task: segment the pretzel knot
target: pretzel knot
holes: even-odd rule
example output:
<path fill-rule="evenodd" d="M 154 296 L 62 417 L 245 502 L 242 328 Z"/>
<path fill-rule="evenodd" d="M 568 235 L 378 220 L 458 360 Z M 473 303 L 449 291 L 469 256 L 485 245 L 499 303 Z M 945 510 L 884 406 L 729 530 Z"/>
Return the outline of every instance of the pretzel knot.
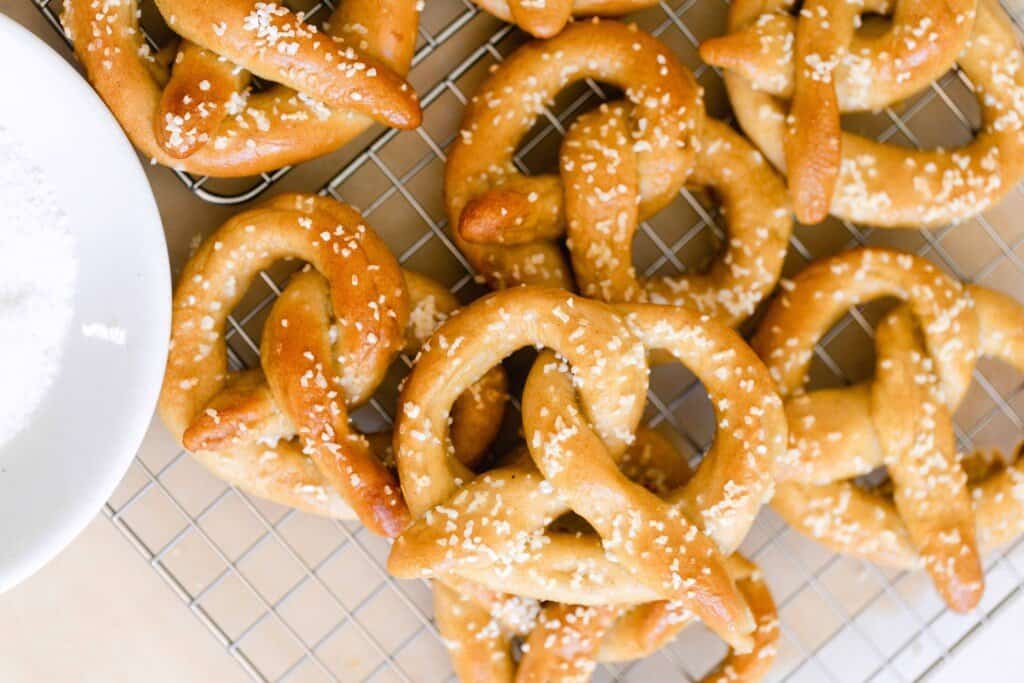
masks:
<path fill-rule="evenodd" d="M 394 542 L 388 568 L 395 576 L 467 580 L 496 591 L 569 604 L 599 606 L 660 602 L 659 609 L 678 615 L 694 614 L 738 651 L 750 650 L 754 620 L 724 563 L 748 531 L 762 502 L 771 495 L 772 481 L 767 469 L 785 446 L 786 427 L 781 404 L 761 363 L 733 331 L 692 312 L 653 305 L 632 305 L 619 310 L 554 289 L 518 288 L 486 296 L 447 321 L 425 347 L 405 387 L 395 434 L 396 459 L 414 523 Z M 655 349 L 666 351 L 693 370 L 707 388 L 718 416 L 718 436 L 692 480 L 663 499 L 630 481 L 617 464 L 636 432 L 645 402 L 648 370 L 646 353 Z M 545 352 L 534 365 L 523 394 L 523 424 L 529 455 L 476 476 L 449 454 L 448 415 L 455 395 L 503 358 L 523 346 L 542 346 L 561 355 Z M 591 532 L 562 531 L 551 525 L 572 510 L 591 525 Z"/>
<path fill-rule="evenodd" d="M 693 168 L 697 137 L 701 131 L 704 114 L 700 89 L 691 73 L 682 67 L 664 44 L 632 25 L 597 20 L 572 24 L 552 40 L 531 42 L 518 50 L 495 70 L 467 106 L 459 137 L 451 148 L 445 170 L 445 203 L 457 244 L 477 270 L 496 288 L 524 283 L 569 288 L 571 278 L 559 248 L 549 241 L 565 231 L 564 187 L 558 175 L 523 176 L 513 162 L 517 146 L 556 95 L 571 84 L 590 78 L 622 88 L 631 105 L 628 136 L 636 153 L 636 172 L 641 216 L 651 215 L 670 203 Z"/>
<path fill-rule="evenodd" d="M 409 514 L 396 479 L 386 465 L 380 439 L 371 442 L 348 425 L 348 410 L 366 401 L 377 388 L 395 357 L 405 348 L 415 348 L 456 305 L 448 291 L 424 277 L 404 271 L 355 210 L 327 198 L 305 195 L 283 195 L 232 218 L 201 245 L 184 269 L 174 298 L 171 347 L 159 407 L 163 420 L 183 445 L 220 477 L 256 495 L 322 515 L 346 518 L 356 515 L 374 532 L 394 536 L 408 523 Z M 225 327 L 230 313 L 264 269 L 286 257 L 304 260 L 311 267 L 294 276 L 272 307 L 264 327 L 260 369 L 237 371 L 228 370 Z M 483 453 L 499 427 L 504 403 L 504 375 L 499 371 L 483 378 L 460 399 L 455 412 L 458 456 L 471 463 Z"/>
<path fill-rule="evenodd" d="M 537 38 L 550 38 L 561 32 L 573 16 L 619 16 L 655 5 L 658 0 L 539 0 L 473 0 L 473 2 L 491 14 L 505 21 L 516 24 L 523 30 Z"/>
<path fill-rule="evenodd" d="M 899 568 L 923 564 L 948 606 L 962 612 L 976 606 L 984 588 L 979 549 L 1004 543 L 1024 530 L 1024 463 L 988 458 L 987 467 L 978 469 L 979 453 L 964 459 L 956 453 L 952 417 L 967 391 L 978 356 L 992 356 L 1024 371 L 1024 308 L 1007 297 L 976 286 L 963 287 L 923 259 L 886 250 L 862 249 L 821 261 L 802 271 L 769 310 L 752 343 L 779 385 L 790 426 L 790 449 L 775 471 L 779 486 L 772 506 L 793 526 L 837 551 Z M 877 329 L 875 379 L 849 387 L 804 393 L 802 389 L 816 343 L 849 307 L 887 295 L 905 301 L 885 317 Z M 885 465 L 893 484 L 892 498 L 860 488 L 851 480 Z M 978 471 L 970 481 L 964 467 Z"/>
<path fill-rule="evenodd" d="M 776 167 L 786 169 L 798 218 L 805 223 L 819 222 L 828 213 L 856 222 L 881 227 L 933 226 L 963 219 L 990 208 L 1024 176 L 1024 57 L 1012 27 L 996 0 L 899 0 L 866 0 L 852 3 L 815 0 L 804 3 L 797 19 L 788 14 L 796 5 L 789 0 L 740 0 L 730 5 L 727 35 L 706 41 L 700 48 L 702 59 L 725 70 L 725 83 L 740 126 Z M 981 107 L 982 127 L 971 142 L 957 149 L 911 150 L 840 131 L 840 113 L 883 109 L 928 87 L 956 63 L 969 78 Z M 876 20 L 866 20 L 864 30 L 857 30 L 863 13 L 893 14 L 879 32 Z"/>
<path fill-rule="evenodd" d="M 172 30 L 182 37 L 180 43 L 153 56 L 138 26 L 136 1 L 66 0 L 62 21 L 90 80 L 137 148 L 156 162 L 192 173 L 224 177 L 244 176 L 272 170 L 330 152 L 363 132 L 375 121 L 399 128 L 416 128 L 422 117 L 415 93 L 402 77 L 410 67 L 417 31 L 418 13 L 416 0 L 344 0 L 337 8 L 325 33 L 304 22 L 303 15 L 276 3 L 251 0 L 223 0 L 213 4 L 198 0 L 157 0 L 157 8 Z M 250 74 L 279 85 L 257 92 L 250 87 Z"/>

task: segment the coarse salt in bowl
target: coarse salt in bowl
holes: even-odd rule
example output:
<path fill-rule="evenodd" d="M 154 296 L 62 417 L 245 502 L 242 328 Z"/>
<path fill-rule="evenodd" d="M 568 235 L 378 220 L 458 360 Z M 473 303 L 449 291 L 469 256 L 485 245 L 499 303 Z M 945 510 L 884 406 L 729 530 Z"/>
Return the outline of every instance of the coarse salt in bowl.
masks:
<path fill-rule="evenodd" d="M 71 65 L 30 33 L 0 14 L 0 63 L 30 67 L 0 69 L 0 89 L 18 95 L 0 100 L 0 593 L 29 575 L 67 545 L 100 510 L 129 466 L 151 420 L 163 375 L 170 321 L 170 279 L 167 252 L 157 208 L 138 157 L 105 106 Z"/>

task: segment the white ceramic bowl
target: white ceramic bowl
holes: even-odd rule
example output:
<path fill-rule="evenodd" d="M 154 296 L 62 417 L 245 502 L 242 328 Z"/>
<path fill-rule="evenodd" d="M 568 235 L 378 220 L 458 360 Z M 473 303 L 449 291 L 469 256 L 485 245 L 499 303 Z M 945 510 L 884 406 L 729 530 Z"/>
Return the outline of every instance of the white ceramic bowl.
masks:
<path fill-rule="evenodd" d="M 61 371 L 26 429 L 0 448 L 0 593 L 34 572 L 66 546 L 94 517 L 126 471 L 149 425 L 158 394 L 165 362 L 170 316 L 170 280 L 167 252 L 158 211 L 138 157 L 100 99 L 65 60 L 29 32 L 0 14 L 0 97 L 0 125 L 13 132 L 34 164 L 49 178 L 75 238 L 79 268 L 72 323 L 64 346 Z M 124 331 L 123 345 L 83 331 L 105 329 Z"/>

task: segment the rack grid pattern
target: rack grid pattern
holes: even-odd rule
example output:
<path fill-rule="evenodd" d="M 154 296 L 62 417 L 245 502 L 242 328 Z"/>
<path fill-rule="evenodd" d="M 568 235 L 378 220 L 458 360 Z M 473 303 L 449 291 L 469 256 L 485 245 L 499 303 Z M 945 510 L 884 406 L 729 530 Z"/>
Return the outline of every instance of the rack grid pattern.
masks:
<path fill-rule="evenodd" d="M 110 519 L 243 669 L 257 681 L 448 681 L 454 678 L 433 620 L 429 587 L 423 582 L 393 580 L 384 568 L 388 545 L 356 524 L 315 518 L 252 498 L 210 476 L 158 426 L 105 510 Z M 1019 595 L 1024 584 L 1024 540 L 987 557 L 987 590 L 980 609 L 968 617 L 947 612 L 923 574 L 893 571 L 831 553 L 786 527 L 770 510 L 764 511 L 742 549 L 762 566 L 778 604 L 783 636 L 771 681 L 911 681 L 924 679 Z M 422 97 L 426 120 L 421 130 L 378 134 L 321 191 L 358 207 L 406 265 L 438 278 L 466 301 L 481 293 L 470 268 L 451 241 L 440 196 L 445 152 L 456 134 L 461 108 L 490 67 L 523 41 L 521 34 L 477 10 L 468 0 L 427 0 L 413 75 Z M 786 273 L 795 274 L 807 261 L 858 245 L 887 245 L 924 255 L 957 277 L 1020 295 L 1024 290 L 1024 224 L 1014 218 L 1024 207 L 1024 188 L 1017 188 L 1002 205 L 971 221 L 930 231 L 873 231 L 835 220 L 794 232 Z M 967 79 L 955 70 L 912 100 L 878 114 L 852 117 L 848 125 L 884 140 L 915 147 L 960 143 L 970 138 L 978 113 Z M 635 257 L 647 274 L 682 271 L 701 264 L 724 235 L 722 218 L 704 193 L 684 191 L 673 205 L 641 227 Z M 1024 428 L 1024 382 L 995 364 L 981 363 L 971 393 L 956 417 L 960 447 L 1008 445 Z M 727 5 L 721 0 L 663 1 L 633 19 L 670 45 L 706 88 L 709 112 L 726 117 L 728 109 L 718 74 L 699 63 L 695 46 L 721 29 Z M 656 371 L 649 396 L 648 423 L 669 435 L 690 458 L 697 460 L 712 442 L 714 423 L 704 391 L 689 372 L 676 368 Z M 725 652 L 713 635 L 697 625 L 648 660 L 598 668 L 595 681 L 698 680 Z M 852 311 L 819 343 L 813 375 L 819 386 L 860 381 L 871 372 L 873 324 L 882 309 L 871 305 Z M 559 98 L 527 138 L 517 158 L 524 172 L 552 169 L 560 137 L 573 116 L 612 94 L 589 82 Z M 257 364 L 262 319 L 288 274 L 273 270 L 232 317 L 228 337 L 232 366 Z M 393 408 L 397 375 L 354 418 L 370 430 L 388 427 Z M 178 175 L 204 200 L 223 203 L 243 202 L 269 188 L 284 170 L 233 196 L 212 194 L 204 180 Z M 55 25 L 58 0 L 33 0 Z M 1006 7 L 1016 21 L 1022 7 Z"/>

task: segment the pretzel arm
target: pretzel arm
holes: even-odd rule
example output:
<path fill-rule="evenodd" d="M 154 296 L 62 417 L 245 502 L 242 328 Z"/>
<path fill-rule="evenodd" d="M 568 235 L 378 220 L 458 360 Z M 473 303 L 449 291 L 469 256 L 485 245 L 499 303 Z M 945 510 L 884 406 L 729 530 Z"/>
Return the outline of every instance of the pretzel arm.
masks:
<path fill-rule="evenodd" d="M 554 679 L 566 683 L 587 683 L 596 667 L 598 654 L 604 637 L 622 612 L 622 607 L 604 606 L 591 607 L 551 603 L 543 608 L 537 623 L 525 643 L 524 655 L 515 679 L 516 683 L 549 683 Z"/>
<path fill-rule="evenodd" d="M 177 158 L 186 158 L 211 141 L 225 120 L 244 100 L 243 94 L 249 83 L 249 72 L 186 39 L 180 45 L 169 80 L 162 93 L 154 121 L 154 131 L 158 143 L 168 154 Z"/>
<path fill-rule="evenodd" d="M 775 476 L 778 481 L 792 481 L 810 484 L 822 484 L 841 479 L 847 479 L 865 475 L 884 464 L 884 453 L 872 420 L 870 384 L 860 384 L 848 389 L 826 389 L 798 395 L 785 402 L 790 444 L 784 457 L 775 462 Z"/>
<path fill-rule="evenodd" d="M 489 568 L 497 558 L 529 547 L 529 534 L 509 534 L 509 528 L 533 530 L 536 534 L 569 509 L 559 497 L 541 487 L 543 479 L 532 464 L 527 462 L 489 471 L 473 480 L 455 497 L 416 519 L 395 542 L 388 560 L 388 571 L 400 578 L 437 577 L 457 569 L 462 574 L 471 567 Z M 449 548 L 449 538 L 461 539 L 457 548 Z"/>
<path fill-rule="evenodd" d="M 588 520 L 602 537 L 606 550 L 631 567 L 637 578 L 657 591 L 666 591 L 701 618 L 704 623 L 730 644 L 747 650 L 753 624 L 747 608 L 724 567 L 724 560 L 711 539 L 704 535 L 679 512 L 639 486 L 631 483 L 619 470 L 613 458 L 580 414 L 571 381 L 550 351 L 539 356 L 524 388 L 523 413 L 524 427 L 530 450 L 547 480 L 559 490 L 571 508 Z"/>
<path fill-rule="evenodd" d="M 188 451 L 221 451 L 231 446 L 259 439 L 271 441 L 275 438 L 286 437 L 296 430 L 277 406 L 262 373 L 256 369 L 236 374 L 228 379 L 224 387 L 190 423 L 182 434 L 182 443 Z"/>
<path fill-rule="evenodd" d="M 926 333 L 924 345 L 933 359 L 947 401 L 956 405 L 968 388 L 976 355 L 970 351 L 977 337 L 977 321 L 959 283 L 944 275 L 932 264 L 907 254 L 881 249 L 861 249 L 813 263 L 795 278 L 792 287 L 786 287 L 768 312 L 750 344 L 765 362 L 785 400 L 804 385 L 813 355 L 814 344 L 840 319 L 851 306 L 887 296 L 894 296 L 908 301 Z M 967 353 L 953 353 L 952 349 L 966 349 Z"/>
<path fill-rule="evenodd" d="M 975 511 L 979 541 L 986 550 L 1006 545 L 1024 532 L 1024 441 L 1017 444 L 1008 463 L 990 475 L 971 483 L 971 498 Z M 997 359 L 1024 373 L 1024 306 L 1009 296 L 984 288 L 972 285 L 968 290 L 977 310 L 981 328 L 980 336 L 983 355 Z"/>
<path fill-rule="evenodd" d="M 468 597 L 441 582 L 433 582 L 435 621 L 450 655 L 458 679 L 463 683 L 512 683 L 515 672 L 515 664 L 511 655 L 512 642 L 509 636 L 501 629 L 487 610 Z"/>
<path fill-rule="evenodd" d="M 327 282 L 316 272 L 306 272 L 296 276 L 271 308 L 261 346 L 261 358 L 272 392 L 295 424 L 303 444 L 303 451 L 311 457 L 331 484 L 350 503 L 362 522 L 373 532 L 386 537 L 394 537 L 409 524 L 409 516 L 397 480 L 375 455 L 365 437 L 350 429 L 340 378 L 334 374 L 335 365 L 328 331 L 331 326 L 330 295 Z"/>
<path fill-rule="evenodd" d="M 827 216 L 839 173 L 841 158 L 840 110 L 834 82 L 834 70 L 841 61 L 853 33 L 856 14 L 851 4 L 841 3 L 833 9 L 832 0 L 807 0 L 801 11 L 801 18 L 797 23 L 795 47 L 795 80 L 785 138 L 786 165 L 795 213 L 799 221 L 808 224 L 818 223 Z"/>
<path fill-rule="evenodd" d="M 791 483 L 779 484 L 771 505 L 790 525 L 836 552 L 863 558 L 890 566 L 909 569 L 919 567 L 917 552 L 893 503 L 877 500 L 848 481 L 823 485 L 810 485 Z"/>
<path fill-rule="evenodd" d="M 946 603 L 956 611 L 965 613 L 977 605 L 983 592 L 984 580 L 966 476 L 957 459 L 952 422 L 948 409 L 938 398 L 934 378 L 925 362 L 926 355 L 917 335 L 913 318 L 904 306 L 887 316 L 877 329 L 878 359 L 872 401 L 879 406 L 873 417 L 886 456 L 886 464 L 894 483 L 895 503 L 927 570 Z M 914 410 L 900 410 L 899 406 L 914 406 Z"/>

